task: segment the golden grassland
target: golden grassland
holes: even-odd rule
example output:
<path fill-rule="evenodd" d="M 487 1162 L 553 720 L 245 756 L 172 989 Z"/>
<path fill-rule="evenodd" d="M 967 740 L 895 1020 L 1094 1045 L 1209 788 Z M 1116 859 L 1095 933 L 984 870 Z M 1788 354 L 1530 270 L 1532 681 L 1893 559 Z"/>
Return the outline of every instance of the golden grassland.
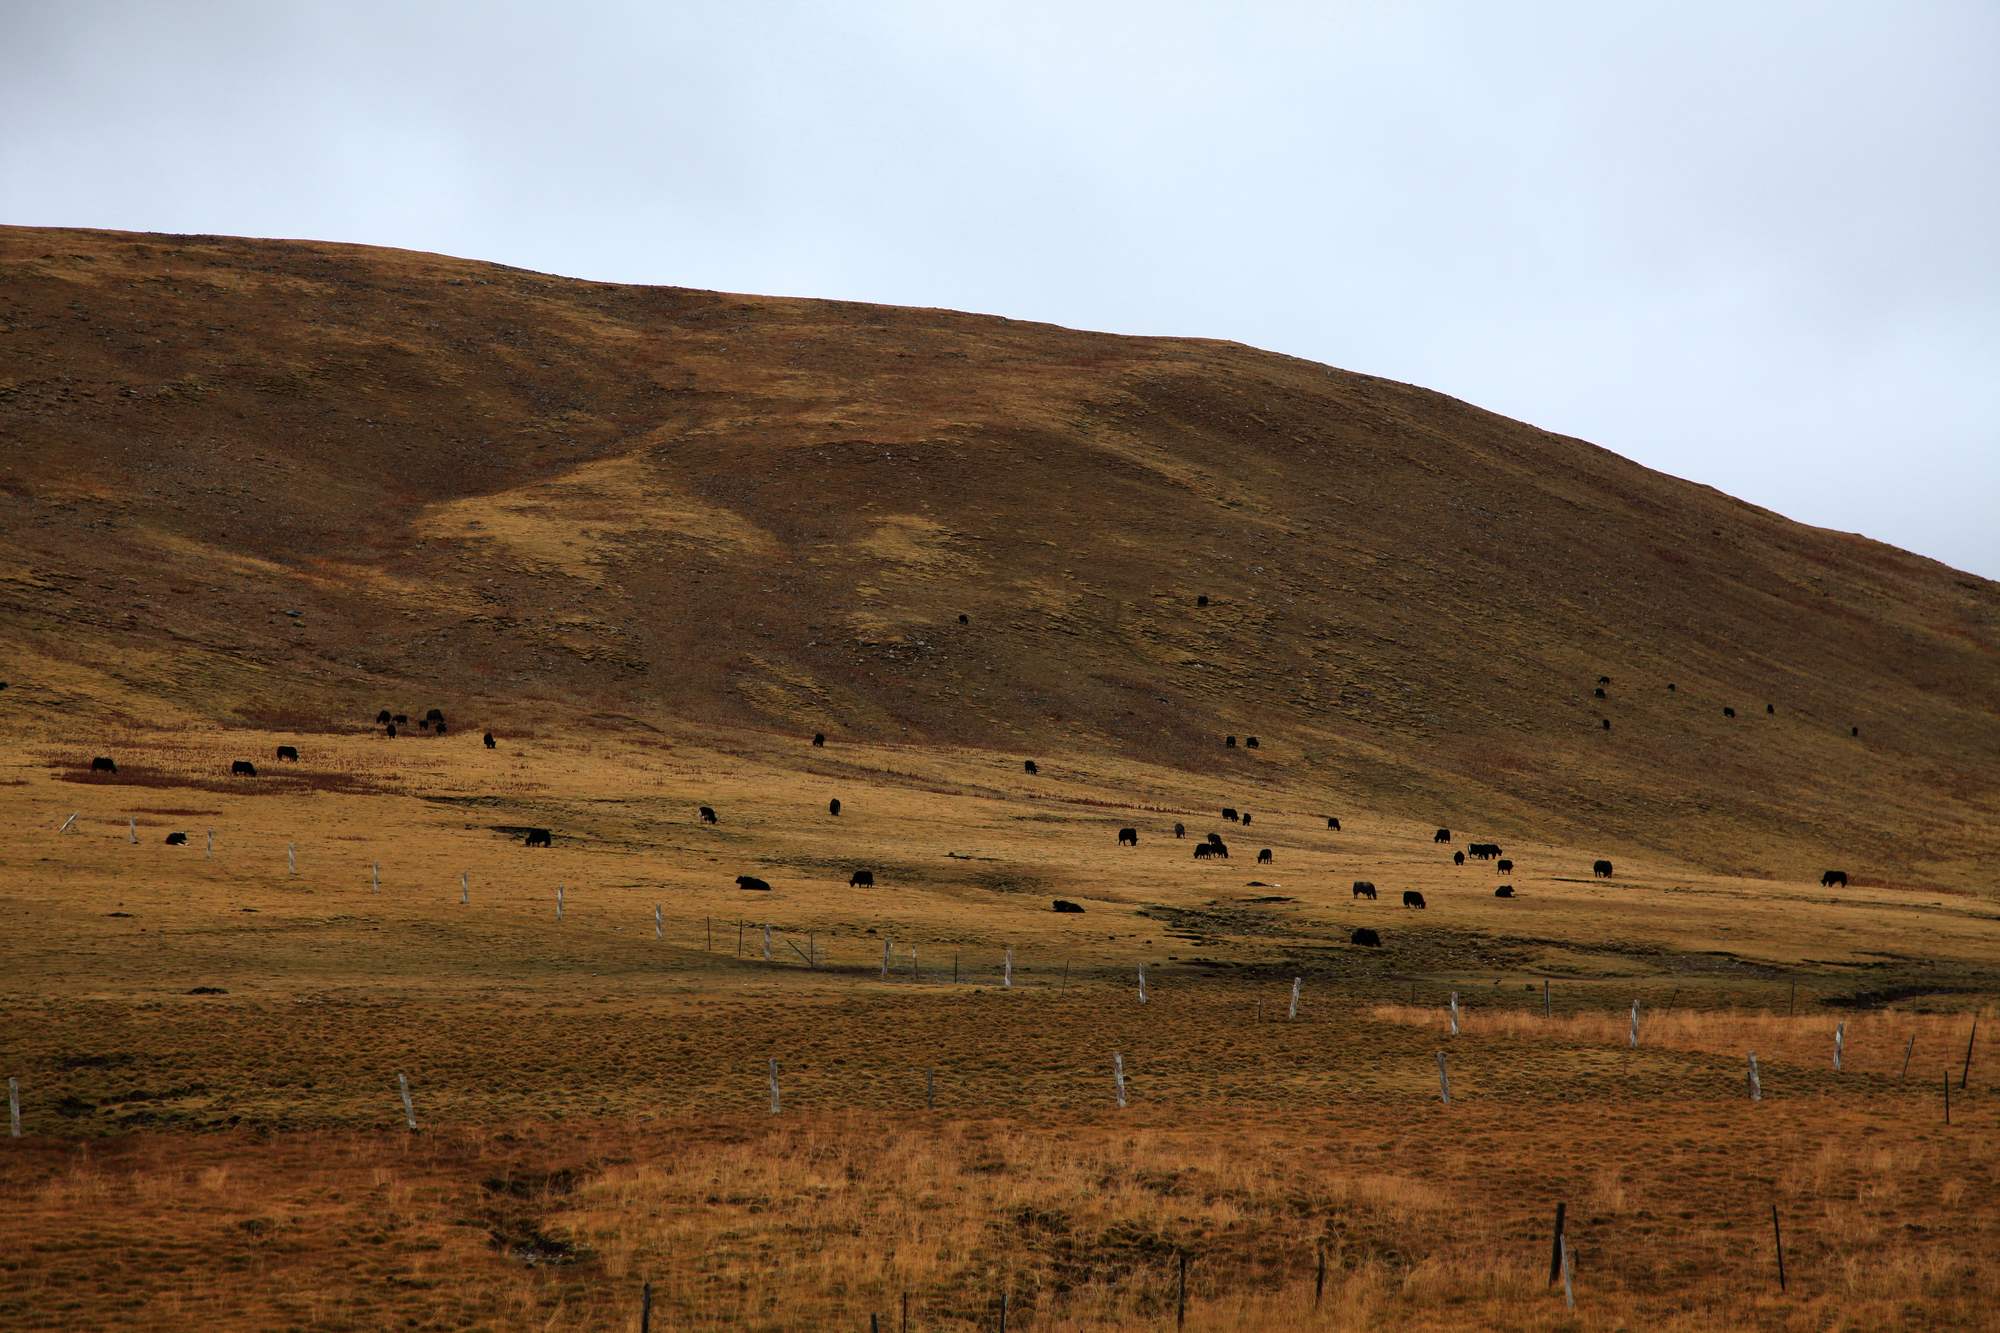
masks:
<path fill-rule="evenodd" d="M 651 1282 L 657 1327 L 898 1327 L 995 1328 L 1003 1292 L 1012 1329 L 1166 1326 L 1186 1253 L 1189 1327 L 1972 1327 L 1992 1322 L 1999 1296 L 1992 900 L 1971 894 L 1774 882 L 1697 873 L 1621 848 L 1507 843 L 1518 899 L 1495 900 L 1490 866 L 1455 867 L 1422 827 L 1274 781 L 1254 789 L 1119 760 L 965 750 L 832 744 L 764 733 L 585 729 L 480 739 L 127 728 L 79 745 L 44 733 L 9 737 L 0 774 L 0 942 L 7 1070 L 21 1080 L 25 1134 L 0 1159 L 19 1241 L 0 1265 L 0 1321 L 11 1327 L 637 1327 L 641 1285 Z M 1546 1284 L 1555 1203 L 1568 1204 L 1576 1308 Z M 1228 863 L 1194 862 L 1192 841 L 1216 829 L 1231 843 Z M 1778 1291 L 1769 1212 L 1784 1223 L 1788 1290 Z M 420 1130 L 404 1130 L 396 1075 L 408 1077 Z M 1983 1015 L 1965 1090 L 1956 1085 L 1974 1015 Z M 1755 1050 L 1765 1100 L 1745 1096 L 1745 1054 Z M 115 780 L 84 772 L 94 752 L 118 758 Z M 1114 1105 L 1113 1054 L 1124 1061 L 1129 1106 Z M 553 849 L 523 848 L 525 826 L 553 829 Z M 1448 1054 L 1453 1102 L 1438 1099 L 1437 1052 Z M 1358 925 L 1382 931 L 1380 951 L 1347 943 Z M 782 1110 L 769 1112 L 768 1061 L 778 1061 Z M 1641 1044 L 1627 1047 L 1631 1001 L 1641 1001 Z M 303 763 L 264 762 L 295 741 Z M 1247 830 L 1215 812 L 1250 807 Z"/>

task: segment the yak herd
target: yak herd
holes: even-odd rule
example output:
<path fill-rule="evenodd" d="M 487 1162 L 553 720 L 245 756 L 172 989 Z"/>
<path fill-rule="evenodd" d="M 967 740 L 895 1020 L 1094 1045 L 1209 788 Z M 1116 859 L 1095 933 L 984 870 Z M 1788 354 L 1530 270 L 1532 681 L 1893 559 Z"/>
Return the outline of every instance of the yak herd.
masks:
<path fill-rule="evenodd" d="M 1512 873 L 1515 864 L 1497 843 L 1473 842 L 1451 854 L 1454 865 L 1463 866 L 1469 856 L 1477 860 L 1492 861 L 1501 875 Z M 1192 849 L 1195 860 L 1228 860 L 1230 849 L 1219 834 L 1211 832 Z M 420 732 L 442 736 L 448 731 L 443 711 L 431 707 L 415 724 Z M 383 708 L 374 720 L 390 738 L 409 725 L 409 716 Z M 547 828 L 526 828 L 524 840 L 527 847 L 553 847 L 553 832 Z M 1364 947 L 1381 947 L 1379 931 L 1360 927 L 1352 932 L 1351 943 Z M 741 890 L 769 892 L 772 885 L 758 876 L 743 874 L 734 881 Z M 119 771 L 113 757 L 97 756 L 90 761 L 89 772 L 117 776 Z M 1250 812 L 1224 806 L 1219 813 L 1224 821 L 1248 827 L 1253 821 Z M 1847 887 L 1850 878 L 1844 870 L 1827 869 L 1819 880 L 1823 887 Z M 1351 890 L 1353 898 L 1375 901 L 1378 893 L 1373 881 L 1355 880 Z M 855 869 L 848 882 L 850 888 L 874 887 L 876 882 L 872 869 Z M 255 778 L 258 772 L 252 761 L 240 759 L 231 762 L 231 776 Z M 1138 847 L 1139 829 L 1127 826 L 1117 830 L 1117 844 L 1122 847 Z M 1406 909 L 1423 910 L 1427 905 L 1422 892 L 1405 889 L 1401 903 Z M 277 745 L 275 753 L 279 762 L 300 763 L 300 751 L 293 745 Z M 713 806 L 699 805 L 696 816 L 703 825 L 716 825 L 720 820 Z M 1593 878 L 1613 878 L 1613 863 L 1599 858 L 1592 865 Z M 1051 910 L 1066 914 L 1085 912 L 1078 903 L 1056 898 Z M 1433 844 L 1450 844 L 1454 840 L 1450 828 L 1440 826 L 1433 835 Z M 1493 896 L 1510 900 L 1516 896 L 1512 884 L 1500 884 Z M 1256 854 L 1258 864 L 1273 864 L 1275 852 L 1266 846 Z M 1035 777 L 1041 769 L 1031 758 L 1022 764 L 1024 774 Z M 837 797 L 827 802 L 829 816 L 840 816 L 842 803 Z M 185 832 L 167 834 L 168 845 L 186 845 Z M 1327 816 L 1324 823 L 1328 831 L 1342 831 L 1339 817 Z M 1595 697 L 1603 699 L 1611 678 L 1600 677 Z M 1184 822 L 1171 825 L 1175 839 L 1185 839 L 1187 831 Z M 485 749 L 494 749 L 498 744 L 490 730 L 481 737 Z M 818 749 L 827 745 L 824 732 L 815 732 L 810 744 Z M 1260 748 L 1257 736 L 1245 737 L 1244 748 Z M 1235 749 L 1237 737 L 1229 735 L 1224 744 Z M 1723 708 L 1726 717 L 1735 717 L 1733 708 Z M 1767 714 L 1775 714 L 1774 706 L 1766 704 Z"/>

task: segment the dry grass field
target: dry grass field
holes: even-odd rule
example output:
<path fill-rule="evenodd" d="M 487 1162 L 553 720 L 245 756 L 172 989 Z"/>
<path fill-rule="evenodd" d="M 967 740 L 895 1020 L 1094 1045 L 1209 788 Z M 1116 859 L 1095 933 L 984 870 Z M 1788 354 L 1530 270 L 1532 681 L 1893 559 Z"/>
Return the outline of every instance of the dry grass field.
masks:
<path fill-rule="evenodd" d="M 1852 535 L 1818 531 L 1439 394 L 1218 342 L 1114 337 L 944 312 L 586 283 L 427 255 L 310 243 L 0 227 L 0 1074 L 18 1081 L 21 1133 L 0 1145 L 0 1328 L 637 1329 L 650 1290 L 653 1328 L 997 1330 L 1055 1330 L 1175 1326 L 1216 1331 L 1278 1328 L 1909 1329 L 2000 1327 L 2000 586 Z M 446 735 L 372 725 L 382 706 L 448 714 Z M 1548 1275 L 1558 1205 L 1573 1260 L 1569 1298 Z M 1497 841 L 1512 870 L 1449 853 Z"/>
<path fill-rule="evenodd" d="M 864 1328 L 871 1313 L 919 1328 L 995 1328 L 1004 1292 L 1012 1328 L 1167 1326 L 1186 1252 L 1189 1327 L 1930 1327 L 1986 1324 L 2000 1296 L 1993 902 L 1981 896 L 1729 879 L 1614 849 L 1507 844 L 1517 898 L 1495 900 L 1490 866 L 1456 866 L 1426 827 L 1347 808 L 1336 834 L 1308 791 L 1259 789 L 1248 830 L 1218 816 L 1243 790 L 1132 762 L 1014 755 L 694 729 L 505 736 L 491 753 L 464 724 L 447 737 L 123 729 L 94 747 L 17 737 L 0 780 L 10 839 L 0 854 L 0 1001 L 25 1124 L 0 1173 L 26 1217 L 0 1275 L 0 1322 L 19 1327 L 634 1327 L 647 1281 L 659 1327 Z M 1567 1204 L 1577 1306 L 1546 1285 L 1554 1204 Z M 1779 1292 L 1768 1211 L 1785 1226 L 1787 1290 Z M 1191 845 L 1222 830 L 1231 860 L 1195 862 Z M 1974 1015 L 1983 1015 L 1966 1090 L 1956 1088 Z M 396 1075 L 409 1078 L 419 1130 L 405 1129 Z M 117 756 L 115 779 L 83 771 L 95 749 Z M 1764 1100 L 1747 1099 L 1745 1055 L 1756 1051 Z M 263 763 L 278 743 L 298 743 L 302 763 Z M 1453 1102 L 1440 1101 L 1436 1053 L 1447 1052 Z M 1381 930 L 1379 951 L 1346 942 L 1358 925 Z M 552 849 L 522 846 L 525 826 L 551 828 Z M 1129 1105 L 1116 1107 L 1112 1057 L 1123 1059 Z M 258 779 L 226 778 L 233 758 L 255 757 Z M 778 1060 L 782 1109 L 769 1111 L 769 1060 Z"/>

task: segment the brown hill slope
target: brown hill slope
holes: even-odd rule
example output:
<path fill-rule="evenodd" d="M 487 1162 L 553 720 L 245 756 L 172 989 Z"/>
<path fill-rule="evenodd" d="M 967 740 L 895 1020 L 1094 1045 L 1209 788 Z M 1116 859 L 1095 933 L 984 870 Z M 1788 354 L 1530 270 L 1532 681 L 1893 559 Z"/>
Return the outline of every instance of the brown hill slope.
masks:
<path fill-rule="evenodd" d="M 512 726 L 700 722 L 995 747 L 1048 758 L 1095 746 L 1241 779 L 1247 805 L 1270 778 L 1323 790 L 1329 812 L 1368 806 L 1493 834 L 1643 844 L 1720 868 L 1799 874 L 1833 863 L 1873 879 L 1973 884 L 2000 843 L 2000 586 L 1871 541 L 1817 530 L 1432 392 L 1222 343 L 1114 337 L 964 314 L 579 282 L 435 256 L 312 243 L 0 228 L 0 672 L 7 725 L 88 735 L 92 716 L 349 725 L 387 702 L 499 717 Z M 1260 736 L 1258 752 L 1222 748 L 1229 732 Z"/>

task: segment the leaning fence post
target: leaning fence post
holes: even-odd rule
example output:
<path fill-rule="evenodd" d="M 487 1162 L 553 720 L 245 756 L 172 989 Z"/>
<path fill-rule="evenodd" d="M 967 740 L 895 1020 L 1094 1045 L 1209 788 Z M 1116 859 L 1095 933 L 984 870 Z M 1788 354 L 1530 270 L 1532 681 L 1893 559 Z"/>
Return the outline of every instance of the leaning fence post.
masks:
<path fill-rule="evenodd" d="M 80 815 L 80 811 L 71 814 L 58 829 L 58 835 L 67 832 Z"/>
<path fill-rule="evenodd" d="M 1756 1057 L 1753 1051 L 1748 1056 L 1748 1086 L 1750 1101 L 1761 1102 L 1761 1087 Z"/>
<path fill-rule="evenodd" d="M 295 844 L 287 842 L 287 851 L 288 873 L 295 876 L 297 874 L 296 865 Z"/>
<path fill-rule="evenodd" d="M 1451 1093 L 1450 1089 L 1446 1054 L 1441 1050 L 1436 1053 L 1439 1076 L 1441 1099 L 1444 1105 L 1449 1105 L 1451 1101 Z"/>
<path fill-rule="evenodd" d="M 399 1092 L 405 1113 L 407 1129 L 414 1132 L 418 1126 L 414 1115 L 413 1104 L 406 1076 L 399 1070 L 398 1077 Z"/>
<path fill-rule="evenodd" d="M 1834 1039 L 1834 1045 L 1833 1066 L 1836 1072 L 1841 1072 L 1843 1067 L 1844 1033 L 1844 1021 L 1837 1024 Z"/>
<path fill-rule="evenodd" d="M 22 1136 L 18 1077 L 10 1076 L 8 1081 L 10 1137 L 17 1138 Z"/>
<path fill-rule="evenodd" d="M 136 822 L 135 818 L 128 816 L 128 836 L 130 844 L 136 845 L 138 841 L 136 834 Z"/>
<path fill-rule="evenodd" d="M 768 1060 L 768 1075 L 770 1106 L 770 1113 L 774 1115 L 779 1114 L 781 1108 L 779 1082 L 779 1063 L 774 1057 Z"/>
<path fill-rule="evenodd" d="M 207 831 L 205 854 L 205 859 L 211 859 L 212 855 L 214 838 L 212 828 Z"/>
<path fill-rule="evenodd" d="M 1787 1283 L 1782 1244 L 1782 1237 L 1777 1206 L 1774 1202 L 1771 1206 L 1771 1211 L 1774 1235 L 1774 1244 L 1781 1287 L 1781 1293 L 1787 1289 Z"/>
<path fill-rule="evenodd" d="M 1288 1020 L 1295 1020 L 1297 1016 L 1303 978 L 1295 977 L 1292 984 L 1288 1016 Z"/>
<path fill-rule="evenodd" d="M 1913 1051 L 1915 1036 L 1914 1031 L 1910 1036 L 1906 1045 L 1906 1054 L 1899 1077 L 1899 1084 L 1906 1078 L 1908 1065 Z"/>
<path fill-rule="evenodd" d="M 1966 1088 L 1970 1064 L 1972 1058 L 1977 1029 L 1978 1015 L 1974 1013 L 1972 1028 L 1968 1038 L 1966 1053 L 1959 1086 L 1962 1091 Z"/>
<path fill-rule="evenodd" d="M 662 906 L 656 903 L 654 917 L 656 939 L 663 939 L 663 915 Z"/>
<path fill-rule="evenodd" d="M 1114 1052 L 1114 1081 L 1116 1102 L 1119 1109 L 1124 1109 L 1127 1105 L 1126 1086 L 1121 1053 Z"/>

